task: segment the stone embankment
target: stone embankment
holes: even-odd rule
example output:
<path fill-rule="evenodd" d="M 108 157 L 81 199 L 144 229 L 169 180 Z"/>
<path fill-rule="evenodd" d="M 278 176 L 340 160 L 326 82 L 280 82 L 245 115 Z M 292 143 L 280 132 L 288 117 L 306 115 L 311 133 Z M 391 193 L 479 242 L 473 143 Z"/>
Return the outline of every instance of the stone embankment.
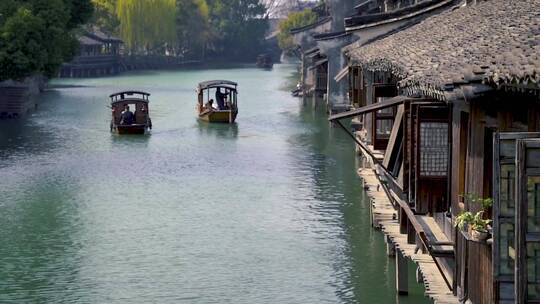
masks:
<path fill-rule="evenodd" d="M 43 90 L 46 84 L 46 79 L 41 76 L 33 76 L 21 81 L 17 81 L 9 80 L 0 82 L 0 119 L 9 119 L 18 118 L 26 114 L 37 107 L 37 100 L 36 96 Z"/>

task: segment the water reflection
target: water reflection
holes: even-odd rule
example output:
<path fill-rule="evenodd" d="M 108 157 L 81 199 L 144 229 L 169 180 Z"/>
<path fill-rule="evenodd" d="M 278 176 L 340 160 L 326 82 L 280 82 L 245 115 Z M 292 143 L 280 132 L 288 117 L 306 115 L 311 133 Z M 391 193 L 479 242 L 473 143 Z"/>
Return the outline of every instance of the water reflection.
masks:
<path fill-rule="evenodd" d="M 31 302 L 39 302 L 48 303 L 74 300 L 70 287 L 77 279 L 79 266 L 79 254 L 81 240 L 77 238 L 79 224 L 77 220 L 79 216 L 73 198 L 78 189 L 76 180 L 73 176 L 61 171 L 55 172 L 50 171 L 33 177 L 24 179 L 25 184 L 15 183 L 6 185 L 8 189 L 0 189 L 0 196 L 5 197 L 15 186 L 20 196 L 1 206 L 0 219 L 2 226 L 0 237 L 2 244 L 0 248 L 0 303 L 12 302 L 16 303 Z"/>
<path fill-rule="evenodd" d="M 113 133 L 111 133 L 110 138 L 112 146 L 121 147 L 129 147 L 130 149 L 139 148 L 145 149 L 144 148 L 148 147 L 149 142 L 152 134 L 151 133 L 145 134 L 125 134 L 121 135 Z"/>
<path fill-rule="evenodd" d="M 231 139 L 236 139 L 238 136 L 239 128 L 237 123 L 227 124 L 229 123 L 209 123 L 201 120 L 197 120 L 197 124 L 196 125 L 200 135 L 211 136 L 220 138 Z"/>
<path fill-rule="evenodd" d="M 297 185 L 310 189 L 312 200 L 310 206 L 313 213 L 313 221 L 324 222 L 327 227 L 314 232 L 336 241 L 336 249 L 340 252 L 332 263 L 334 274 L 332 284 L 339 286 L 336 293 L 344 303 L 426 303 L 430 302 L 423 295 L 423 286 L 414 282 L 414 277 L 409 278 L 410 294 L 405 297 L 396 296 L 395 292 L 381 292 L 385 290 L 394 291 L 395 267 L 394 260 L 387 258 L 382 234 L 370 228 L 368 200 L 363 191 L 355 169 L 358 165 L 353 143 L 341 129 L 330 127 L 324 107 L 308 102 L 301 102 L 298 119 L 309 131 L 296 134 L 289 139 L 291 146 L 292 166 L 297 166 Z M 414 274 L 414 268 L 411 264 L 409 274 Z M 312 177 L 306 180 L 306 172 Z M 330 228 L 339 225 L 339 230 Z"/>
<path fill-rule="evenodd" d="M 338 129 L 330 128 L 323 107 L 304 106 L 285 91 L 277 90 L 296 67 L 277 65 L 271 72 L 249 69 L 157 73 L 153 75 L 125 75 L 113 78 L 66 80 L 71 86 L 45 94 L 39 111 L 11 128 L 2 128 L 0 145 L 0 156 L 0 241 L 0 302 L 17 298 L 14 302 L 75 303 L 265 303 L 396 303 L 393 285 L 393 262 L 386 257 L 381 234 L 371 230 L 367 205 L 355 173 L 354 149 L 349 138 Z M 192 89 L 201 79 L 235 79 L 242 83 L 243 111 L 236 125 L 194 122 Z M 152 116 L 155 126 L 150 136 L 118 136 L 109 132 L 110 111 L 104 93 L 127 87 L 152 88 Z M 413 290 L 408 298 L 398 298 L 401 303 L 420 303 L 426 300 Z"/>

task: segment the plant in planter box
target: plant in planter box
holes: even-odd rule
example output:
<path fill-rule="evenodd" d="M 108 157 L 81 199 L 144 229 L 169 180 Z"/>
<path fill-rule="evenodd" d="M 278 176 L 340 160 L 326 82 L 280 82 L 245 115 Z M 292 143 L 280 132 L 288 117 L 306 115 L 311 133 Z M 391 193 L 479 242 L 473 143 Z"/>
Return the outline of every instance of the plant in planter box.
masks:
<path fill-rule="evenodd" d="M 488 226 L 491 222 L 491 220 L 489 219 L 483 219 L 483 211 L 478 211 L 474 216 L 471 226 L 472 231 L 471 232 L 471 237 L 474 239 L 481 241 L 481 240 L 485 240 L 488 236 Z"/>
<path fill-rule="evenodd" d="M 461 212 L 456 218 L 455 222 L 455 226 L 464 231 L 468 229 L 468 225 L 471 224 L 474 219 L 474 215 L 471 212 L 467 211 L 465 212 Z"/>
<path fill-rule="evenodd" d="M 480 211 L 474 214 L 468 211 L 466 211 L 457 216 L 456 219 L 455 225 L 463 231 L 468 231 L 472 239 L 477 241 L 481 241 L 485 240 L 488 236 L 488 225 L 492 222 L 488 219 L 483 219 L 483 211 Z"/>

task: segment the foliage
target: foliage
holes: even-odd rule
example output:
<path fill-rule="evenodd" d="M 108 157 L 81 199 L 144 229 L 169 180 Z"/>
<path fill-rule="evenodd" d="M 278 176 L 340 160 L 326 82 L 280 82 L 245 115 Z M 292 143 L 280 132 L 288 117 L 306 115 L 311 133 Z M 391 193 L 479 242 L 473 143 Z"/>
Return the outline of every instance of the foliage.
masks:
<path fill-rule="evenodd" d="M 178 43 L 177 48 L 177 53 L 185 57 L 199 57 L 204 60 L 205 51 L 208 44 L 213 36 L 210 26 L 209 13 L 209 8 L 206 0 L 176 0 L 176 23 L 177 39 Z"/>
<path fill-rule="evenodd" d="M 129 51 L 140 53 L 149 53 L 158 49 L 165 49 L 175 44 L 176 40 L 175 25 L 175 0 L 118 0 L 116 7 L 116 14 L 120 23 L 120 35 Z"/>
<path fill-rule="evenodd" d="M 294 44 L 290 30 L 296 28 L 308 25 L 314 23 L 318 18 L 316 13 L 309 9 L 306 9 L 300 12 L 295 12 L 288 15 L 287 19 L 280 22 L 279 27 L 278 42 L 281 49 L 285 52 L 290 53 L 294 46 Z"/>
<path fill-rule="evenodd" d="M 90 24 L 94 25 L 103 31 L 109 33 L 117 33 L 118 29 L 120 23 L 116 15 L 116 10 L 117 0 L 91 0 L 94 7 L 94 13 L 91 20 L 90 19 Z"/>
<path fill-rule="evenodd" d="M 485 211 L 492 207 L 493 203 L 493 199 L 491 197 L 483 198 L 480 197 L 474 194 L 468 193 L 463 196 L 471 203 L 480 204 L 483 210 L 485 210 Z"/>
<path fill-rule="evenodd" d="M 483 219 L 483 211 L 480 211 L 475 214 L 471 224 L 472 229 L 481 232 L 487 232 L 487 227 L 491 222 L 491 220 L 487 219 Z"/>
<path fill-rule="evenodd" d="M 481 232 L 487 232 L 487 226 L 491 223 L 491 219 L 483 219 L 483 215 L 484 211 L 480 211 L 474 214 L 468 211 L 460 213 L 456 218 L 455 226 L 463 230 L 465 225 L 469 225 L 474 230 Z"/>
<path fill-rule="evenodd" d="M 77 42 L 72 31 L 79 25 L 87 21 L 92 13 L 92 7 L 89 0 L 2 0 L 0 6 L 0 80 L 13 79 L 19 80 L 36 73 L 53 76 L 62 63 L 71 59 L 77 48 Z"/>
<path fill-rule="evenodd" d="M 462 230 L 464 229 L 466 223 L 467 224 L 468 224 L 472 222 L 474 218 L 474 216 L 471 212 L 467 211 L 468 212 L 463 212 L 459 214 L 456 218 L 455 222 L 455 226 Z"/>
<path fill-rule="evenodd" d="M 267 19 L 263 17 L 266 12 L 266 8 L 260 0 L 208 0 L 210 11 L 210 23 L 214 38 L 212 42 L 212 54 L 216 57 L 230 58 L 240 60 L 244 60 L 247 58 L 254 58 L 260 50 L 264 40 L 264 36 L 268 27 Z"/>
<path fill-rule="evenodd" d="M 207 53 L 215 58 L 244 60 L 251 57 L 255 57 L 261 50 L 268 24 L 266 16 L 266 8 L 260 0 L 92 0 L 96 12 L 91 23 L 103 31 L 113 34 L 117 34 L 121 37 L 128 52 L 140 54 L 172 54 L 191 59 L 204 59 Z"/>

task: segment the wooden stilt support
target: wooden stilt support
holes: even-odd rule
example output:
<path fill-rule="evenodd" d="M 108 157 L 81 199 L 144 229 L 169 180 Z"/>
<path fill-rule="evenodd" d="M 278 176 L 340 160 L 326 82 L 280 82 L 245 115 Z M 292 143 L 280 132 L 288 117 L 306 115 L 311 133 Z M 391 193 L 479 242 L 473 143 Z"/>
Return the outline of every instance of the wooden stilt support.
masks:
<path fill-rule="evenodd" d="M 385 238 L 386 247 L 387 251 L 387 255 L 390 257 L 394 257 L 395 255 L 395 246 L 391 240 L 387 235 Z"/>
<path fill-rule="evenodd" d="M 394 245 L 394 244 L 388 235 L 386 235 L 384 239 L 384 241 L 386 244 L 386 255 L 390 256 L 388 257 L 392 257 L 396 256 L 396 248 Z"/>
<path fill-rule="evenodd" d="M 408 268 L 407 261 L 403 254 L 400 250 L 396 250 L 396 289 L 398 294 L 401 295 L 407 295 L 408 293 Z"/>
<path fill-rule="evenodd" d="M 423 278 L 423 276 L 419 267 L 417 267 L 416 270 L 416 282 L 422 284 L 420 283 L 424 283 Z"/>

